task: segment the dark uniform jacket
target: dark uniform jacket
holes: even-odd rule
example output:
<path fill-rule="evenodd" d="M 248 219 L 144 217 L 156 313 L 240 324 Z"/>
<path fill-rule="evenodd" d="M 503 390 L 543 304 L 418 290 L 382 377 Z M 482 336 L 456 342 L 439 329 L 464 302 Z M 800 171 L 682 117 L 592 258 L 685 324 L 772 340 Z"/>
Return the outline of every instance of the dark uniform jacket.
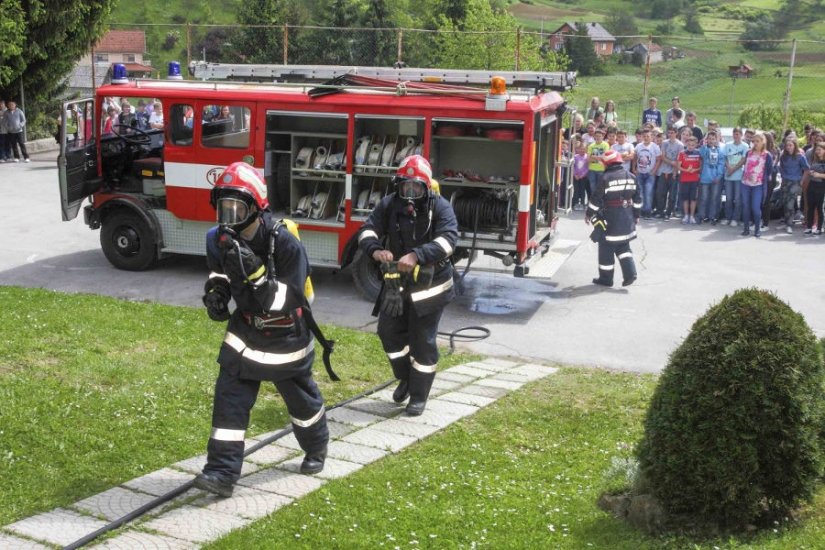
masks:
<path fill-rule="evenodd" d="M 310 269 L 306 253 L 301 243 L 283 226 L 278 227 L 274 251 L 274 273 L 269 272 L 269 234 L 279 224 L 266 212 L 258 231 L 247 245 L 261 260 L 267 269 L 267 276 L 256 286 L 240 281 L 232 281 L 225 273 L 222 250 L 217 246 L 218 227 L 211 229 L 207 235 L 207 263 L 211 271 L 207 287 L 207 293 L 211 285 L 227 285 L 237 306 L 231 316 L 218 358 L 219 364 L 246 379 L 278 381 L 309 373 L 314 359 L 313 340 L 301 315 L 301 307 L 304 303 L 304 285 Z"/>
<path fill-rule="evenodd" d="M 411 215 L 407 201 L 401 200 L 393 193 L 384 198 L 372 211 L 359 236 L 359 247 L 370 259 L 376 250 L 385 249 L 391 251 L 396 260 L 410 252 L 415 252 L 420 266 L 434 266 L 434 273 L 431 285 L 413 285 L 407 296 L 417 315 L 422 316 L 442 308 L 456 296 L 453 286 L 453 268 L 449 259 L 455 248 L 458 238 L 458 227 L 455 214 L 449 202 L 439 195 L 433 194 L 424 206 Z"/>
<path fill-rule="evenodd" d="M 599 180 L 587 208 L 586 216 L 590 218 L 597 214 L 602 215 L 607 224 L 605 241 L 611 243 L 618 243 L 630 241 L 636 237 L 635 220 L 639 217 L 642 205 L 640 191 L 637 186 L 635 177 L 620 164 L 611 164 L 606 169 L 603 175 Z"/>

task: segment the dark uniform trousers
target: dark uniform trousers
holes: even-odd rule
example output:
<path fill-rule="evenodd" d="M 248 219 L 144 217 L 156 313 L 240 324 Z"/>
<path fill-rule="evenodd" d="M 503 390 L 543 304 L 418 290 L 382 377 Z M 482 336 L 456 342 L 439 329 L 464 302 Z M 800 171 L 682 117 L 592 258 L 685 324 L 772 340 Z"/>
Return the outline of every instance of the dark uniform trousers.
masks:
<path fill-rule="evenodd" d="M 598 244 L 598 252 L 599 278 L 608 283 L 612 283 L 614 278 L 614 256 L 618 259 L 624 280 L 630 280 L 636 277 L 636 271 L 635 264 L 631 250 L 629 241 L 614 243 L 609 242 L 603 239 Z"/>
<path fill-rule="evenodd" d="M 240 476 L 243 459 L 245 432 L 249 424 L 250 412 L 256 401 L 261 381 L 243 379 L 221 367 L 216 383 L 212 419 L 213 432 L 207 444 L 208 458 L 205 472 L 214 472 L 228 481 L 236 481 Z M 298 443 L 307 454 L 317 453 L 326 447 L 329 435 L 322 395 L 312 377 L 308 374 L 274 382 L 286 405 Z"/>
<path fill-rule="evenodd" d="M 407 301 L 402 316 L 394 317 L 381 313 L 378 322 L 378 334 L 391 365 L 395 378 L 409 382 L 410 399 L 414 402 L 426 401 L 433 383 L 439 356 L 436 340 L 439 322 L 444 308 L 439 308 L 432 312 L 422 316 L 417 316 L 414 309 Z"/>

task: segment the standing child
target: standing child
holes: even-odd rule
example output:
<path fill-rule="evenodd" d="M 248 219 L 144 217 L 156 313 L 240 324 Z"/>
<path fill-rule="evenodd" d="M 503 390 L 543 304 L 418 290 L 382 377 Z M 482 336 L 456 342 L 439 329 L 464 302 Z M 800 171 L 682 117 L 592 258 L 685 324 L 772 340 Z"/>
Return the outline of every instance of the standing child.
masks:
<path fill-rule="evenodd" d="M 662 115 L 661 111 L 657 109 L 657 98 L 653 97 L 649 99 L 649 105 L 648 109 L 644 110 L 641 123 L 644 125 L 651 122 L 655 127 L 660 128 L 662 127 Z"/>
<path fill-rule="evenodd" d="M 582 140 L 577 139 L 575 145 L 575 154 L 573 160 L 574 193 L 572 202 L 574 210 L 581 210 L 589 200 L 588 163 L 588 159 L 587 150 Z"/>
<path fill-rule="evenodd" d="M 742 141 L 742 129 L 737 127 L 732 130 L 733 141 L 725 145 L 725 168 L 724 183 L 726 199 L 723 225 L 736 226 L 741 217 L 742 206 L 741 193 L 741 183 L 746 155 L 750 147 Z"/>
<path fill-rule="evenodd" d="M 641 214 L 645 219 L 650 219 L 653 206 L 654 184 L 654 170 L 657 160 L 660 155 L 659 147 L 652 140 L 651 131 L 645 128 L 642 132 L 642 143 L 635 146 L 635 172 L 637 183 L 641 191 L 643 202 Z"/>
<path fill-rule="evenodd" d="M 702 161 L 702 170 L 700 174 L 700 195 L 698 209 L 698 219 L 699 223 L 710 221 L 713 226 L 717 224 L 721 202 L 721 192 L 725 166 L 723 150 L 718 144 L 718 137 L 716 131 L 710 130 L 705 138 L 706 143 L 701 146 L 699 150 Z"/>
<path fill-rule="evenodd" d="M 695 216 L 699 179 L 702 163 L 702 159 L 697 148 L 698 141 L 695 136 L 691 135 L 686 138 L 686 149 L 679 153 L 678 158 L 678 169 L 680 180 L 680 196 L 682 201 L 684 214 L 681 224 L 697 224 Z"/>
<path fill-rule="evenodd" d="M 778 165 L 782 183 L 781 191 L 783 195 L 784 211 L 784 217 L 787 233 L 793 233 L 793 219 L 797 204 L 797 200 L 800 194 L 800 185 L 803 175 L 810 168 L 807 159 L 800 149 L 795 139 L 789 136 L 785 141 L 783 151 L 780 156 Z"/>
<path fill-rule="evenodd" d="M 676 130 L 672 128 L 667 131 L 668 139 L 663 141 L 660 147 L 661 151 L 659 175 L 656 197 L 657 209 L 660 213 L 664 212 L 664 219 L 668 220 L 676 210 L 678 199 L 678 179 L 676 176 L 678 168 L 678 155 L 684 150 L 684 146 L 680 141 L 676 139 Z"/>
<path fill-rule="evenodd" d="M 744 229 L 741 235 L 746 236 L 750 234 L 750 223 L 753 219 L 754 227 L 754 236 L 758 238 L 761 234 L 762 201 L 771 176 L 773 165 L 772 155 L 767 151 L 765 135 L 758 131 L 753 137 L 753 147 L 746 156 L 744 171 L 741 184 L 741 192 L 743 207 Z"/>
<path fill-rule="evenodd" d="M 588 175 L 589 183 L 589 194 L 592 195 L 595 191 L 596 186 L 601 175 L 603 175 L 605 168 L 601 160 L 602 156 L 610 149 L 609 145 L 603 140 L 604 136 L 604 130 L 600 128 L 594 129 L 594 142 L 590 144 L 587 148 L 589 159 L 589 171 Z"/>
<path fill-rule="evenodd" d="M 634 158 L 634 149 L 632 145 L 627 142 L 627 135 L 626 130 L 618 129 L 616 133 L 616 143 L 612 145 L 612 149 L 618 152 L 621 156 L 623 167 L 625 170 L 630 171 L 633 158 Z"/>
<path fill-rule="evenodd" d="M 806 193 L 806 199 L 808 206 L 806 214 L 806 227 L 805 234 L 812 234 L 821 235 L 823 226 L 823 202 L 825 202 L 825 142 L 818 142 L 815 146 L 809 173 L 809 181 Z M 815 213 L 818 213 L 815 233 L 813 230 Z"/>

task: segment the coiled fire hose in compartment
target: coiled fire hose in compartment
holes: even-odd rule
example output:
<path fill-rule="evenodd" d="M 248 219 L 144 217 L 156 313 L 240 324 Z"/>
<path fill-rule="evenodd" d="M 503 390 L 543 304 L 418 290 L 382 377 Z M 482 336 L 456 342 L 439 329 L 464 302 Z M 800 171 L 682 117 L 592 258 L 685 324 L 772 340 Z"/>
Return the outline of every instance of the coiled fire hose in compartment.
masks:
<path fill-rule="evenodd" d="M 509 232 L 514 225 L 516 213 L 516 199 L 515 192 L 511 190 L 492 191 L 486 190 L 476 194 L 459 191 L 455 193 L 452 201 L 459 228 L 475 230 L 479 228 Z"/>

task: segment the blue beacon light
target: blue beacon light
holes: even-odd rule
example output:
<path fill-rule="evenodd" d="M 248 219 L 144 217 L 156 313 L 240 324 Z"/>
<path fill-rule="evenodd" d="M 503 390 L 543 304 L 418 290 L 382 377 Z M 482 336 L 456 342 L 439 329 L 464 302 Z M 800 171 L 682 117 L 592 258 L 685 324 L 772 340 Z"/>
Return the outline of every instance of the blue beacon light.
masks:
<path fill-rule="evenodd" d="M 113 64 L 112 77 L 111 84 L 127 84 L 129 83 L 127 71 L 125 65 L 120 63 Z"/>
<path fill-rule="evenodd" d="M 180 63 L 176 61 L 172 61 L 168 63 L 168 74 L 167 78 L 170 80 L 182 80 L 183 78 L 181 74 Z"/>

